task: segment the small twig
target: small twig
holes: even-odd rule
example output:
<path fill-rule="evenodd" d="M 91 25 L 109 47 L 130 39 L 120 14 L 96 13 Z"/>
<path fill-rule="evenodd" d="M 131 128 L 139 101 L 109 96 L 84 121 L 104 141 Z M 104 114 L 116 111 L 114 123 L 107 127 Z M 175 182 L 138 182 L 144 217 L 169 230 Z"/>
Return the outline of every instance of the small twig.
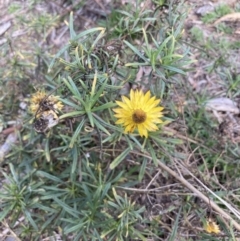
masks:
<path fill-rule="evenodd" d="M 211 200 L 201 192 L 185 179 L 181 177 L 175 172 L 159 160 L 157 160 L 160 168 L 167 172 L 171 175 L 186 187 L 190 190 L 201 199 L 208 205 L 210 205 L 214 210 L 220 214 L 230 222 L 231 222 L 234 227 L 239 231 L 240 231 L 240 224 L 237 223 L 231 216 L 218 206 L 215 202 Z M 185 168 L 190 175 L 199 182 L 200 185 L 202 186 L 209 192 L 217 198 L 228 208 L 240 219 L 238 213 L 235 212 L 232 207 L 214 193 L 201 182 L 186 168 Z M 149 159 L 152 160 L 152 158 L 149 153 L 146 152 L 145 154 L 138 153 L 138 155 L 140 155 L 144 156 Z"/>
<path fill-rule="evenodd" d="M 171 175 L 177 180 L 190 190 L 197 196 L 205 202 L 206 204 L 211 206 L 214 210 L 220 214 L 230 222 L 231 222 L 234 227 L 239 231 L 240 231 L 240 224 L 237 223 L 231 216 L 218 206 L 215 202 L 211 200 L 201 192 L 185 179 L 181 177 L 175 172 L 159 160 L 157 160 L 160 168 L 167 172 Z M 234 211 L 232 207 L 214 193 L 195 177 L 194 176 L 188 169 L 186 169 L 190 175 L 196 179 L 199 183 L 202 186 L 209 192 L 217 198 L 230 210 L 240 219 L 238 214 Z M 137 154 L 145 157 L 151 160 L 152 160 L 152 158 L 149 153 L 145 153 L 137 152 Z M 150 191 L 144 189 L 140 191 Z M 131 151 L 131 153 L 136 153 L 135 151 Z"/>
<path fill-rule="evenodd" d="M 20 124 L 15 126 L 9 127 L 7 128 L 2 131 L 3 136 L 4 135 L 8 135 L 13 132 L 17 130 L 20 130 L 22 127 L 22 125 Z"/>
<path fill-rule="evenodd" d="M 122 189 L 128 191 L 137 192 L 144 193 L 157 192 L 161 190 L 161 194 L 163 193 L 162 189 L 168 189 L 177 185 L 179 184 L 170 184 L 168 185 L 167 185 L 155 188 L 148 189 L 147 187 L 143 189 L 139 188 L 133 188 L 121 186 L 116 186 L 117 188 Z M 183 194 L 179 194 L 181 195 L 185 195 L 187 193 L 181 193 Z"/>
<path fill-rule="evenodd" d="M 197 178 L 188 170 L 186 169 L 187 172 L 198 182 L 201 186 L 215 197 L 231 211 L 240 221 L 240 212 L 238 210 L 233 207 L 228 203 L 217 195 L 210 189 L 205 185 Z"/>
<path fill-rule="evenodd" d="M 237 230 L 240 231 L 240 224 L 237 223 L 231 216 L 218 206 L 215 202 L 211 200 L 201 192 L 197 189 L 190 183 L 185 179 L 184 178 L 179 176 L 172 170 L 159 160 L 158 159 L 158 164 L 160 168 L 166 171 L 176 179 L 182 183 L 182 184 L 193 192 L 201 199 L 206 203 L 211 206 L 214 210 L 220 214 L 225 218 L 230 221 Z M 211 190 L 206 187 L 202 182 L 201 184 L 206 190 L 211 191 Z M 149 156 L 145 156 L 148 157 L 149 159 L 153 159 Z M 191 173 L 190 171 L 186 169 L 189 173 L 190 175 Z M 213 193 L 212 191 L 211 193 Z"/>
<path fill-rule="evenodd" d="M 158 177 L 161 172 L 160 169 L 157 174 L 154 176 L 146 187 L 145 190 L 148 190 L 151 185 L 156 178 Z"/>
<path fill-rule="evenodd" d="M 18 241 L 23 241 L 17 237 L 17 236 L 9 226 L 7 222 L 4 220 L 3 219 L 2 223 L 7 229 L 5 230 L 10 232 L 13 237 L 14 235 L 15 240 Z"/>

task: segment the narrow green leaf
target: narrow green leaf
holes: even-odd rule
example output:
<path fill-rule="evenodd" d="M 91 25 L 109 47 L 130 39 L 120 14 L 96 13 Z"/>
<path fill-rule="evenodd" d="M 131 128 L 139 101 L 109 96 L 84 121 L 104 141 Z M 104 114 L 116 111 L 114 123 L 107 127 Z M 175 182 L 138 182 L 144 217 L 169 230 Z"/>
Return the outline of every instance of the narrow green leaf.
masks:
<path fill-rule="evenodd" d="M 163 50 L 163 48 L 165 48 L 168 42 L 172 39 L 172 35 L 171 35 L 165 39 L 164 42 L 163 41 L 159 47 L 158 45 L 157 55 L 159 55 Z"/>
<path fill-rule="evenodd" d="M 143 33 L 146 45 L 147 49 L 149 49 L 150 48 L 148 38 L 146 32 L 144 28 L 142 28 Z"/>
<path fill-rule="evenodd" d="M 141 166 L 140 171 L 138 176 L 138 180 L 141 182 L 145 174 L 145 172 L 148 160 L 145 158 L 144 158 L 141 164 Z"/>
<path fill-rule="evenodd" d="M 134 46 L 125 40 L 123 42 L 135 53 L 142 59 L 146 62 L 148 63 L 149 62 L 147 58 L 145 58 L 141 52 Z"/>
<path fill-rule="evenodd" d="M 143 144 L 141 144 L 136 136 L 132 135 L 125 135 L 126 141 L 127 139 L 127 137 L 132 140 L 132 141 L 131 141 L 129 139 L 128 143 L 131 142 L 131 146 L 130 144 L 129 147 L 131 147 L 131 150 L 133 150 L 133 141 L 132 143 L 133 140 L 134 142 L 139 148 L 141 151 L 143 148 Z"/>
<path fill-rule="evenodd" d="M 51 180 L 55 182 L 62 183 L 63 183 L 63 181 L 57 177 L 43 171 L 36 171 L 36 175 L 42 177 L 44 177 Z"/>
<path fill-rule="evenodd" d="M 57 193 L 48 194 L 46 193 L 45 195 L 40 198 L 40 200 L 51 200 L 55 197 L 62 197 L 63 194 L 61 193 L 57 194 Z"/>
<path fill-rule="evenodd" d="M 43 229 L 44 231 L 47 227 L 51 226 L 52 222 L 58 217 L 58 213 L 54 214 L 56 215 L 50 215 L 52 216 L 48 215 L 48 218 L 47 218 L 45 223 L 41 224 L 41 233 L 43 233 Z"/>
<path fill-rule="evenodd" d="M 163 66 L 163 68 L 171 71 L 177 73 L 184 75 L 186 75 L 186 73 L 184 71 L 173 66 L 161 65 L 162 68 Z"/>
<path fill-rule="evenodd" d="M 126 140 L 128 145 L 131 150 L 133 150 L 133 144 L 132 140 L 129 139 L 134 139 L 130 136 L 132 135 L 124 135 L 125 139 Z M 136 140 L 136 139 L 135 138 L 135 140 Z"/>
<path fill-rule="evenodd" d="M 148 142 L 148 144 L 149 152 L 151 156 L 155 166 L 157 167 L 158 166 L 158 162 L 155 151 L 154 150 L 150 142 Z"/>
<path fill-rule="evenodd" d="M 101 31 L 92 44 L 91 49 L 92 50 L 93 50 L 95 46 L 102 37 L 103 37 L 106 30 L 105 28 L 101 28 L 103 29 Z"/>
<path fill-rule="evenodd" d="M 132 18 L 132 14 L 129 13 L 129 12 L 121 10 L 116 10 L 116 12 L 120 13 L 124 15 L 125 15 L 131 19 Z"/>
<path fill-rule="evenodd" d="M 129 148 L 128 148 L 122 152 L 118 157 L 116 157 L 110 165 L 110 169 L 113 169 L 117 167 L 124 159 L 129 153 L 131 149 Z"/>
<path fill-rule="evenodd" d="M 174 138 L 166 138 L 166 141 L 170 143 L 172 143 L 176 145 L 180 145 L 184 143 L 183 142 L 182 140 L 177 138 L 178 139 Z"/>
<path fill-rule="evenodd" d="M 4 207 L 4 208 L 2 212 L 0 212 L 0 222 L 13 210 L 14 206 L 15 205 L 10 205 L 12 206 Z"/>
<path fill-rule="evenodd" d="M 110 135 L 109 131 L 102 125 L 94 118 L 93 120 L 95 124 L 97 127 L 98 128 L 108 135 Z"/>
<path fill-rule="evenodd" d="M 171 234 L 169 238 L 169 241 L 173 241 L 176 240 L 177 232 L 179 221 L 180 216 L 182 208 L 183 207 L 180 208 L 178 213 L 174 224 L 173 231 L 172 230 Z"/>
<path fill-rule="evenodd" d="M 78 126 L 71 139 L 71 141 L 69 145 L 70 148 L 72 148 L 75 143 L 77 139 L 80 135 L 80 133 L 85 122 L 85 118 L 84 117 Z"/>
<path fill-rule="evenodd" d="M 118 106 L 116 104 L 112 102 L 107 102 L 109 103 L 106 103 L 100 106 L 94 107 L 92 110 L 92 112 L 101 111 L 105 110 L 103 109 L 108 109 Z"/>
<path fill-rule="evenodd" d="M 80 97 L 81 100 L 81 95 L 76 85 L 75 84 L 75 83 L 70 76 L 68 76 L 68 80 L 71 86 L 72 93 L 77 97 Z"/>
<path fill-rule="evenodd" d="M 78 150 L 76 145 L 75 144 L 72 150 L 72 152 L 73 160 L 71 170 L 71 178 L 76 171 L 78 162 Z"/>
<path fill-rule="evenodd" d="M 166 144 L 167 143 L 165 139 L 161 138 L 160 137 L 155 135 L 154 133 L 150 133 L 149 136 L 150 137 L 156 141 L 160 146 Z"/>
<path fill-rule="evenodd" d="M 108 80 L 107 78 L 102 84 L 100 88 L 91 100 L 91 109 L 93 107 L 98 100 L 100 96 L 103 92 L 106 84 Z"/>
<path fill-rule="evenodd" d="M 32 226 L 35 230 L 38 230 L 37 224 L 35 222 L 32 217 L 30 212 L 28 210 L 24 210 L 25 217 L 26 217 Z"/>
<path fill-rule="evenodd" d="M 13 178 L 16 184 L 17 183 L 18 185 L 19 181 L 19 180 L 14 168 L 13 164 L 11 163 L 9 163 L 10 170 Z"/>
<path fill-rule="evenodd" d="M 88 111 L 87 113 L 88 119 L 90 123 L 91 127 L 94 127 L 94 119 L 92 113 L 93 112 Z"/>
<path fill-rule="evenodd" d="M 100 123 L 104 126 L 105 126 L 113 130 L 120 132 L 122 131 L 122 128 L 121 128 L 117 126 L 112 125 L 106 122 L 97 115 L 94 113 L 92 113 L 95 119 L 97 119 L 99 122 Z"/>
<path fill-rule="evenodd" d="M 83 111 L 75 111 L 61 115 L 59 118 L 60 120 L 63 119 L 70 117 L 73 117 L 80 116 L 85 114 L 85 110 Z"/>
<path fill-rule="evenodd" d="M 72 107 L 75 109 L 79 109 L 80 107 L 80 105 L 78 105 L 66 99 L 63 99 L 59 98 L 59 101 L 60 99 L 63 103 Z"/>
<path fill-rule="evenodd" d="M 120 207 L 115 203 L 110 201 L 109 202 L 108 200 L 108 205 L 109 205 L 117 209 Z"/>
<path fill-rule="evenodd" d="M 183 58 L 183 55 L 175 54 L 170 54 L 162 58 L 162 62 L 169 61 L 169 62 L 174 60 L 175 62 Z"/>
<path fill-rule="evenodd" d="M 66 231 L 64 233 L 66 234 L 78 231 L 82 229 L 82 227 L 86 224 L 84 223 L 79 220 L 80 222 L 76 225 L 70 228 L 64 230 Z"/>
<path fill-rule="evenodd" d="M 73 40 L 77 40 L 85 36 L 86 35 L 87 35 L 94 32 L 101 31 L 106 28 L 101 27 L 97 27 L 95 28 L 89 29 L 85 31 L 82 32 L 76 36 L 75 36 Z"/>
<path fill-rule="evenodd" d="M 126 63 L 125 65 L 126 67 L 130 67 L 133 66 L 131 67 L 145 66 L 150 66 L 149 61 L 145 63 L 134 62 L 132 63 Z"/>
<path fill-rule="evenodd" d="M 73 19 L 73 12 L 71 12 L 70 15 L 69 19 L 69 23 L 70 37 L 72 40 L 75 36 L 76 38 L 76 34 L 74 30 L 73 23 L 74 22 Z"/>
<path fill-rule="evenodd" d="M 53 198 L 55 202 L 61 206 L 66 212 L 77 218 L 79 218 L 78 214 L 79 215 L 80 213 L 75 209 L 74 209 L 67 205 L 67 204 L 56 197 Z"/>
<path fill-rule="evenodd" d="M 45 146 L 45 150 L 44 151 L 47 162 L 50 162 L 51 158 L 50 158 L 49 143 L 49 138 L 47 138 L 46 141 Z"/>
<path fill-rule="evenodd" d="M 62 49 L 57 52 L 50 64 L 48 70 L 48 74 L 50 72 L 57 58 L 59 58 L 70 46 L 70 44 L 67 44 L 67 45 L 62 48 Z"/>
<path fill-rule="evenodd" d="M 35 203 L 37 204 L 34 204 L 33 208 L 37 208 L 44 211 L 45 212 L 54 213 L 52 214 L 57 213 L 59 212 L 57 210 L 43 205 L 39 203 Z"/>

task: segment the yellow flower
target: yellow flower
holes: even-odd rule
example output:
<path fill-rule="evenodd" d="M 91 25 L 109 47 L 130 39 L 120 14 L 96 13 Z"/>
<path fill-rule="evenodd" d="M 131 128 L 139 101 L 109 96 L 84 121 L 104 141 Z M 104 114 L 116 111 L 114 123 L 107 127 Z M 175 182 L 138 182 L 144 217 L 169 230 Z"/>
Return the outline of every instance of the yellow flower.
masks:
<path fill-rule="evenodd" d="M 37 118 L 40 114 L 41 115 L 42 112 L 51 110 L 55 112 L 56 112 L 60 111 L 63 107 L 63 106 L 62 102 L 58 100 L 58 96 L 50 95 L 48 96 L 42 89 L 34 94 L 30 100 L 30 105 L 29 109 L 31 113 L 36 114 L 37 111 Z"/>
<path fill-rule="evenodd" d="M 221 232 L 220 231 L 219 227 L 213 220 L 209 218 L 206 223 L 205 228 L 204 226 L 205 231 L 209 233 L 213 233 L 217 234 Z"/>
<path fill-rule="evenodd" d="M 117 114 L 113 115 L 118 119 L 115 124 L 120 124 L 124 126 L 126 133 L 132 133 L 136 128 L 141 136 L 148 137 L 148 131 L 155 131 L 159 129 L 156 124 L 164 122 L 159 118 L 163 116 L 162 111 L 164 108 L 157 105 L 160 103 L 160 99 L 156 99 L 156 97 L 152 97 L 149 90 L 145 95 L 141 90 L 130 90 L 130 99 L 122 95 L 122 101 L 116 101 L 117 105 L 121 107 L 112 110 Z"/>

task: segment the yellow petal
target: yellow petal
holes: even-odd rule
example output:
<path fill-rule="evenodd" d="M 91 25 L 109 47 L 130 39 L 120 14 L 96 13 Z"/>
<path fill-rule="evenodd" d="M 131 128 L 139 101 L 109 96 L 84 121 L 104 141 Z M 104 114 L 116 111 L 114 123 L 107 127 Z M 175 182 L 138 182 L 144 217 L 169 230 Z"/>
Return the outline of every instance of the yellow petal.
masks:
<path fill-rule="evenodd" d="M 216 234 L 220 233 L 220 231 L 219 226 L 215 223 L 217 222 L 215 222 L 209 218 L 209 219 L 206 224 L 204 228 L 206 232 L 210 233 L 214 233 Z"/>
<path fill-rule="evenodd" d="M 161 118 L 163 115 L 162 110 L 165 108 L 158 106 L 160 102 L 160 99 L 156 99 L 156 97 L 151 95 L 150 90 L 144 94 L 142 90 L 133 90 L 131 89 L 130 93 L 130 97 L 122 96 L 122 101 L 115 101 L 119 107 L 112 110 L 115 112 L 114 116 L 118 119 L 115 124 L 120 124 L 124 126 L 125 133 L 132 132 L 136 129 L 138 130 L 140 136 L 148 137 L 148 131 L 154 131 L 158 130 L 157 124 L 163 123 Z M 133 118 L 133 114 L 141 111 L 146 114 L 146 118 L 141 123 L 137 122 L 136 118 Z"/>

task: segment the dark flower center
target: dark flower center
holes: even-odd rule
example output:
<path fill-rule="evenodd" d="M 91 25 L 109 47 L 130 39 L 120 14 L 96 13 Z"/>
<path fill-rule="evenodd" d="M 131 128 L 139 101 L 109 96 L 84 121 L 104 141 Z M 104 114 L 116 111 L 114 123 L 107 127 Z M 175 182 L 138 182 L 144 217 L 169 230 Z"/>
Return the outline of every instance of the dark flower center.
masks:
<path fill-rule="evenodd" d="M 147 117 L 146 113 L 142 110 L 140 109 L 138 109 L 134 111 L 132 115 L 132 119 L 134 123 L 139 124 L 143 123 L 143 121 L 144 123 Z"/>

